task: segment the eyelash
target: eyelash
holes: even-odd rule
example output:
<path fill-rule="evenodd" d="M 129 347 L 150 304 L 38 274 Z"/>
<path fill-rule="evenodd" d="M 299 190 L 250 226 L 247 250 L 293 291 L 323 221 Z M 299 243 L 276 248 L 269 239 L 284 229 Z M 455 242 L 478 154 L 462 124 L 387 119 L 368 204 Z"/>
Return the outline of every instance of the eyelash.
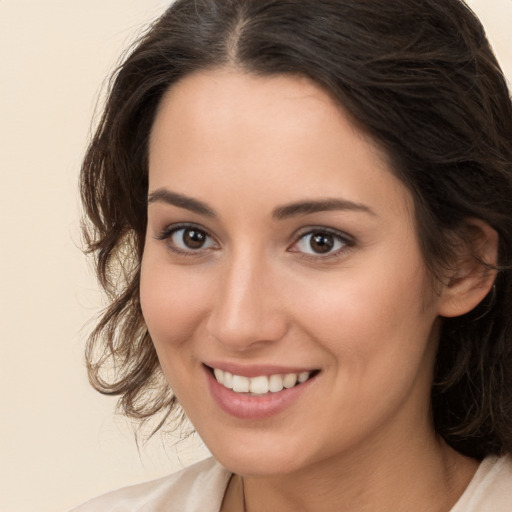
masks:
<path fill-rule="evenodd" d="M 303 251 L 295 250 L 290 250 L 290 251 L 298 254 L 301 258 L 314 261 L 320 261 L 324 262 L 329 260 L 336 259 L 345 255 L 355 244 L 355 240 L 347 234 L 337 230 L 320 226 L 315 226 L 311 227 L 305 228 L 298 234 L 296 241 L 290 247 L 294 247 L 309 236 L 318 235 L 328 235 L 333 237 L 337 242 L 342 244 L 342 247 L 330 252 L 324 254 L 314 253 L 307 253 Z"/>
<path fill-rule="evenodd" d="M 167 248 L 176 254 L 189 257 L 200 256 L 203 251 L 209 248 L 204 248 L 202 247 L 195 250 L 191 248 L 187 249 L 182 249 L 176 246 L 171 240 L 174 234 L 182 230 L 194 230 L 203 234 L 209 239 L 214 240 L 214 239 L 206 229 L 194 224 L 179 224 L 166 227 L 160 234 L 155 236 L 155 240 L 166 241 Z"/>
<path fill-rule="evenodd" d="M 313 226 L 305 228 L 298 233 L 294 242 L 289 247 L 288 251 L 298 254 L 301 258 L 313 261 L 325 261 L 341 257 L 356 244 L 354 239 L 350 236 L 342 232 L 330 228 Z M 215 243 L 215 240 L 207 230 L 195 224 L 179 224 L 166 227 L 161 233 L 155 236 L 155 240 L 167 241 L 167 246 L 169 250 L 176 254 L 191 257 L 201 256 L 204 250 L 210 249 L 210 247 L 201 247 L 197 249 L 190 248 L 185 250 L 178 247 L 170 239 L 178 232 L 182 230 L 194 230 L 203 234 Z M 323 254 L 317 253 L 308 253 L 298 250 L 293 250 L 292 248 L 308 237 L 314 235 L 328 235 L 333 237 L 338 242 L 343 246 L 331 252 Z"/>

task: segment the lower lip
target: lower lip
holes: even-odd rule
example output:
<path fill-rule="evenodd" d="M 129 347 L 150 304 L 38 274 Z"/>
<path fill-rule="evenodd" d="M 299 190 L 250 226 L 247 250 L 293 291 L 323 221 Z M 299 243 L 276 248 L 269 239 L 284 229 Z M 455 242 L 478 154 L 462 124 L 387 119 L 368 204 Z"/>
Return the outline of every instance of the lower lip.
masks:
<path fill-rule="evenodd" d="M 312 383 L 316 380 L 316 376 L 309 379 L 305 382 L 288 389 L 273 393 L 272 392 L 259 396 L 237 393 L 232 390 L 225 387 L 217 381 L 210 370 L 205 367 L 209 388 L 214 399 L 220 408 L 225 412 L 239 419 L 265 419 L 279 414 L 288 408 L 303 394 L 309 389 Z"/>

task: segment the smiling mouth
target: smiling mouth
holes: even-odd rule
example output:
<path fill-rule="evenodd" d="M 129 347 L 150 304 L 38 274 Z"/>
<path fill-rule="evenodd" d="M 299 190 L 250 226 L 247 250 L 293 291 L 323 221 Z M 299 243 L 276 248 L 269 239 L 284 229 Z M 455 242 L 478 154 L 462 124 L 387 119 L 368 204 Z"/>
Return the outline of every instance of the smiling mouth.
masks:
<path fill-rule="evenodd" d="M 210 368 L 210 370 L 219 384 L 237 393 L 256 396 L 260 396 L 275 393 L 301 385 L 318 374 L 319 370 L 304 371 L 299 373 L 293 373 L 264 375 L 252 377 L 248 377 L 234 374 L 217 368 Z"/>

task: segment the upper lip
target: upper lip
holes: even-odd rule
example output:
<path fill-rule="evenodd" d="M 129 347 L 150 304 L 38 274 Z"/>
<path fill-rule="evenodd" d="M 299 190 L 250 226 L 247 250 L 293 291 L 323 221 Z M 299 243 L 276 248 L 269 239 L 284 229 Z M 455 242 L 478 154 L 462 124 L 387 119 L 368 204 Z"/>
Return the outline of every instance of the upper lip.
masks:
<path fill-rule="evenodd" d="M 285 366 L 269 364 L 252 364 L 250 365 L 231 362 L 209 361 L 204 363 L 207 367 L 219 369 L 223 371 L 226 371 L 234 375 L 249 377 L 255 377 L 260 376 L 281 374 L 283 375 L 293 373 L 311 372 L 315 370 L 315 368 L 300 366 Z"/>

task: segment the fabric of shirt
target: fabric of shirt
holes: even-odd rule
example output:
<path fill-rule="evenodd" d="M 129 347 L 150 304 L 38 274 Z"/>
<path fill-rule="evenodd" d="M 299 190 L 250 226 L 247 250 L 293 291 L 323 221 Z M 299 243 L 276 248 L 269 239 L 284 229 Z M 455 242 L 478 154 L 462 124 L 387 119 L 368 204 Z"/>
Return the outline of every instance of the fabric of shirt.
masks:
<path fill-rule="evenodd" d="M 105 494 L 71 510 L 70 512 L 219 512 L 227 485 L 232 474 L 213 459 L 209 458 L 164 478 L 124 488 Z M 512 512 L 512 457 L 502 457 L 490 456 L 483 460 L 467 488 L 450 512 Z"/>
<path fill-rule="evenodd" d="M 512 512 L 512 458 L 509 456 L 499 458 L 495 456 L 490 456 L 483 460 L 473 478 L 463 494 L 451 511 L 452 512 Z"/>
<path fill-rule="evenodd" d="M 70 511 L 71 512 L 219 512 L 227 485 L 232 474 L 212 458 L 209 458 L 177 472 L 159 479 L 123 488 L 106 494 L 90 501 Z"/>

